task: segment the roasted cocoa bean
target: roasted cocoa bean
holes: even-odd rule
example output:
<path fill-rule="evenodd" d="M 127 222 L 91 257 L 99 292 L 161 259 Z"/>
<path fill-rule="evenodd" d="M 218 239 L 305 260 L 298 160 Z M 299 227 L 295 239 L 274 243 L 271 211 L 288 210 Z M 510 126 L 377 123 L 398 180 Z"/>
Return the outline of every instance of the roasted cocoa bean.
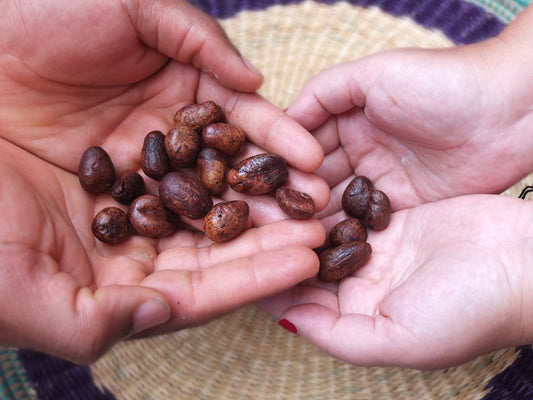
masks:
<path fill-rule="evenodd" d="M 247 158 L 243 160 L 236 165 L 228 172 L 227 179 L 228 185 L 235 191 L 248 194 L 264 194 L 274 192 L 287 181 L 288 171 L 286 167 L 285 160 L 280 156 L 268 153 L 262 153 Z"/>
<path fill-rule="evenodd" d="M 165 148 L 165 135 L 160 131 L 155 130 L 148 133 L 145 137 L 142 148 L 140 164 L 143 171 L 147 176 L 158 181 L 159 181 L 172 169 L 170 161 Z"/>
<path fill-rule="evenodd" d="M 173 168 L 191 167 L 195 164 L 200 147 L 201 138 L 197 132 L 191 127 L 184 125 L 178 125 L 170 130 L 165 137 L 165 149 Z"/>
<path fill-rule="evenodd" d="M 109 155 L 103 148 L 96 146 L 92 146 L 85 150 L 80 161 L 78 171 L 78 175 L 80 183 L 83 189 L 91 193 L 102 193 L 108 191 L 114 184 L 116 177 L 115 168 Z"/>
<path fill-rule="evenodd" d="M 364 176 L 356 176 L 347 186 L 342 197 L 342 207 L 349 216 L 363 220 L 368 206 L 368 201 L 370 194 L 373 190 L 373 186 L 370 180 Z"/>
<path fill-rule="evenodd" d="M 334 226 L 331 230 L 329 236 L 331 246 L 335 247 L 344 244 L 354 242 L 365 242 L 367 239 L 367 228 L 359 219 L 355 218 L 348 218 L 342 221 L 341 221 Z"/>
<path fill-rule="evenodd" d="M 220 151 L 230 156 L 235 156 L 241 152 L 246 142 L 246 133 L 239 127 L 235 125 L 227 123 L 214 123 L 206 126 L 202 132 L 202 139 L 205 145 Z"/>
<path fill-rule="evenodd" d="M 228 201 L 215 204 L 205 217 L 204 220 L 204 231 L 206 235 L 215 242 L 224 242 L 233 239 L 243 231 L 247 224 L 249 213 L 249 206 L 245 201 L 237 200 L 235 201 Z"/>
<path fill-rule="evenodd" d="M 211 208 L 213 204 L 212 198 L 207 190 L 201 185 L 186 175 L 182 173 L 174 171 L 167 174 L 161 181 L 159 187 L 159 194 L 164 206 L 179 215 L 182 215 L 193 220 L 203 218 Z"/>
<path fill-rule="evenodd" d="M 391 213 L 391 205 L 389 200 L 385 193 L 379 190 L 373 190 L 369 197 L 369 201 L 367 210 L 365 214 L 364 221 L 368 228 L 378 231 L 385 229 L 389 224 Z"/>
<path fill-rule="evenodd" d="M 122 242 L 128 238 L 130 234 L 131 228 L 130 228 L 127 214 L 119 208 L 110 206 L 103 209 L 95 216 L 91 224 L 91 229 L 94 236 L 101 241 L 108 244 L 117 244 Z"/>
<path fill-rule="evenodd" d="M 144 180 L 141 175 L 135 172 L 131 172 L 123 175 L 116 180 L 111 189 L 111 196 L 118 202 L 122 204 L 128 205 L 135 199 L 140 196 L 144 194 L 145 190 L 145 184 Z"/>
<path fill-rule="evenodd" d="M 159 196 L 149 194 L 145 194 L 134 200 L 129 209 L 128 216 L 130 224 L 134 231 L 140 235 L 156 238 L 166 237 L 174 233 L 179 222 L 179 217 L 166 208 L 164 206 Z"/>
<path fill-rule="evenodd" d="M 223 120 L 223 114 L 219 106 L 212 101 L 207 101 L 200 104 L 192 104 L 183 107 L 176 112 L 174 116 L 174 122 L 175 126 L 180 125 L 186 125 L 192 127 L 195 131 L 200 132 L 203 128 L 209 124 L 215 123 Z"/>
<path fill-rule="evenodd" d="M 281 187 L 276 190 L 276 199 L 281 210 L 290 217 L 299 220 L 310 219 L 315 213 L 315 203 L 311 196 L 305 193 L 286 187 Z"/>
<path fill-rule="evenodd" d="M 224 155 L 218 151 L 212 148 L 206 147 L 199 152 L 197 160 L 197 176 L 198 182 L 202 185 L 213 195 L 220 194 L 226 186 L 226 180 L 227 164 Z"/>
<path fill-rule="evenodd" d="M 318 275 L 318 279 L 325 282 L 331 282 L 339 280 L 353 273 L 365 264 L 369 260 L 372 250 L 370 244 L 363 242 L 352 242 L 328 249 L 324 250 L 319 256 L 320 264 Z"/>

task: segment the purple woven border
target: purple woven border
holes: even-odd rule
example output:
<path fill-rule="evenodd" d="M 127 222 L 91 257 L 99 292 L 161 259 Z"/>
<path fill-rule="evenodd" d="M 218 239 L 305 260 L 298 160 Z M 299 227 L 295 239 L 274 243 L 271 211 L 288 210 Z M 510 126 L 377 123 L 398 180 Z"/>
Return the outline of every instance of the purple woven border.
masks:
<path fill-rule="evenodd" d="M 371 6 L 378 6 L 384 11 L 395 16 L 408 16 L 421 25 L 429 29 L 439 29 L 451 40 L 457 44 L 467 44 L 481 41 L 496 35 L 505 27 L 505 23 L 481 7 L 474 4 L 459 0 L 347 0 L 351 4 L 364 7 Z M 302 0 L 247 0 L 237 1 L 205 0 L 190 0 L 190 3 L 194 4 L 209 14 L 217 18 L 228 18 L 243 10 L 261 10 L 273 5 L 299 4 Z M 330 4 L 338 3 L 338 0 L 314 0 L 319 3 Z"/>
<path fill-rule="evenodd" d="M 36 352 L 25 350 L 19 350 L 18 355 L 21 363 L 25 370 L 28 379 L 36 393 L 39 400 L 117 400 L 107 389 L 100 390 L 95 384 L 89 367 L 76 365 L 69 362 Z"/>
<path fill-rule="evenodd" d="M 533 350 L 532 346 L 523 346 L 518 348 L 519 354 L 514 363 L 491 380 L 485 389 L 490 391 L 483 400 L 533 400 Z"/>

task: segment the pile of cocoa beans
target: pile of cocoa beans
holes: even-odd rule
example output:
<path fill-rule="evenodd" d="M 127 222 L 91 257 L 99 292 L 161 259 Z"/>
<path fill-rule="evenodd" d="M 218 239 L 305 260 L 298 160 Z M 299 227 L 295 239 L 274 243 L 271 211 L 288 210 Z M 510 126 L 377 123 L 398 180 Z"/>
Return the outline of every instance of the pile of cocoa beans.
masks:
<path fill-rule="evenodd" d="M 337 281 L 353 273 L 368 261 L 372 252 L 372 247 L 367 241 L 368 229 L 379 231 L 385 229 L 389 224 L 391 213 L 391 205 L 387 195 L 383 192 L 374 188 L 372 183 L 366 176 L 356 176 L 348 185 L 343 193 L 341 204 L 342 208 L 349 217 L 336 224 L 331 230 L 329 236 L 329 247 L 322 249 L 319 254 L 320 264 L 318 279 L 327 282 Z"/>
<path fill-rule="evenodd" d="M 182 216 L 192 220 L 203 219 L 205 233 L 213 242 L 223 242 L 235 238 L 247 227 L 249 216 L 249 206 L 244 200 L 222 201 L 214 204 L 213 197 L 218 195 L 228 186 L 235 191 L 253 195 L 274 194 L 281 209 L 291 218 L 304 219 L 311 218 L 315 212 L 315 203 L 309 195 L 284 186 L 289 175 L 285 160 L 281 156 L 270 153 L 262 153 L 246 158 L 229 168 L 228 159 L 241 153 L 248 138 L 243 129 L 225 121 L 220 107 L 211 100 L 200 104 L 192 104 L 179 109 L 174 116 L 174 125 L 166 134 L 157 130 L 149 132 L 145 137 L 140 153 L 139 165 L 145 176 L 159 182 L 157 195 L 145 193 L 145 180 L 139 172 L 129 172 L 117 178 L 113 162 L 106 151 L 98 146 L 89 147 L 81 157 L 78 173 L 81 186 L 89 193 L 109 193 L 118 203 L 129 206 L 127 212 L 116 206 L 109 206 L 99 211 L 92 221 L 91 230 L 96 238 L 107 244 L 119 244 L 134 234 L 156 238 L 167 237 L 177 230 Z"/>

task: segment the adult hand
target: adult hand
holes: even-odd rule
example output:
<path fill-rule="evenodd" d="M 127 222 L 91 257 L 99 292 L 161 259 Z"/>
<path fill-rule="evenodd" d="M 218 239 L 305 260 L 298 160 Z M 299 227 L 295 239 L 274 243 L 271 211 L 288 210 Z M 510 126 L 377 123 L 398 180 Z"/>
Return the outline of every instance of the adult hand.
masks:
<path fill-rule="evenodd" d="M 533 337 L 533 318 L 531 314 L 533 277 L 529 250 L 533 244 L 531 222 L 533 208 L 531 202 L 495 195 L 468 195 L 426 204 L 394 213 L 387 230 L 369 233 L 368 241 L 374 248 L 369 262 L 352 275 L 333 285 L 310 280 L 281 295 L 262 303 L 269 311 L 285 320 L 283 324 L 334 356 L 356 365 L 371 366 L 402 366 L 414 368 L 440 368 L 460 364 L 482 354 L 508 346 L 530 343 Z"/>
<path fill-rule="evenodd" d="M 371 55 L 362 59 L 335 66 L 310 79 L 286 113 L 314 133 L 325 149 L 326 159 L 319 172 L 332 186 L 332 202 L 326 214 L 338 211 L 342 192 L 354 173 L 367 176 L 390 196 L 394 210 L 409 207 L 426 202 L 463 194 L 496 193 L 504 190 L 533 170 L 532 149 L 528 126 L 533 122 L 532 105 L 533 76 L 525 66 L 531 53 L 530 45 L 532 10 L 528 10 L 498 37 L 479 44 L 445 49 L 400 49 Z"/>
<path fill-rule="evenodd" d="M 267 208 L 250 216 L 254 227 L 230 243 L 213 245 L 200 233 L 184 231 L 162 240 L 134 237 L 117 246 L 104 245 L 91 236 L 90 223 L 94 215 L 112 200 L 108 195 L 93 196 L 83 191 L 76 175 L 80 156 L 88 146 L 101 145 L 112 157 L 118 174 L 139 169 L 138 162 L 144 136 L 151 130 L 169 130 L 174 112 L 184 105 L 211 99 L 221 106 L 229 122 L 236 123 L 246 130 L 251 141 L 247 153 L 264 149 L 283 155 L 291 166 L 291 186 L 308 188 L 320 208 L 327 204 L 327 185 L 309 173 L 319 166 L 324 156 L 320 147 L 296 122 L 253 92 L 261 83 L 262 77 L 245 63 L 216 22 L 184 1 L 78 1 L 66 3 L 58 0 L 44 3 L 35 1 L 3 2 L 0 6 L 4 20 L 0 28 L 0 109 L 1 197 L 0 257 L 2 266 L 0 313 L 0 343 L 30 348 L 82 363 L 96 359 L 120 338 L 166 332 L 202 323 L 242 305 L 291 286 L 317 272 L 317 259 L 311 249 L 324 240 L 324 229 L 318 221 L 295 222 L 268 217 L 272 199 L 254 200 Z M 156 183 L 152 180 L 147 186 L 153 190 Z"/>

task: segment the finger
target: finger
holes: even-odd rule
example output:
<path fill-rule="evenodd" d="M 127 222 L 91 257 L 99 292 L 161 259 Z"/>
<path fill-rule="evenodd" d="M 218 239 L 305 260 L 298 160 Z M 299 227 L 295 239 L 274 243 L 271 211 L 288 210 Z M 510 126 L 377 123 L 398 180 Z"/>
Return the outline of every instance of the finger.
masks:
<path fill-rule="evenodd" d="M 193 271 L 206 269 L 221 263 L 225 263 L 243 257 L 250 257 L 260 252 L 278 250 L 288 246 L 304 246 L 308 248 L 313 248 L 321 245 L 325 238 L 324 228 L 320 222 L 316 220 L 297 221 L 293 220 L 286 220 L 256 228 L 250 229 L 231 241 L 202 247 L 182 246 L 171 247 L 160 253 L 155 267 L 156 271 L 169 270 L 184 270 Z"/>
<path fill-rule="evenodd" d="M 200 102 L 208 100 L 212 100 L 221 106 L 228 121 L 242 128 L 246 133 L 251 142 L 255 143 L 261 149 L 280 155 L 291 165 L 305 172 L 312 172 L 320 166 L 324 158 L 324 154 L 319 142 L 306 130 L 281 110 L 257 94 L 236 93 L 217 85 L 208 76 L 203 76 L 198 94 Z"/>
<path fill-rule="evenodd" d="M 418 361 L 410 353 L 410 348 L 416 346 L 412 341 L 411 335 L 384 315 L 373 316 L 361 314 L 349 314 L 340 316 L 337 310 L 326 305 L 312 303 L 308 303 L 288 309 L 281 317 L 279 324 L 305 338 L 333 356 L 350 363 L 361 366 L 414 366 Z"/>
<path fill-rule="evenodd" d="M 318 259 L 315 253 L 309 248 L 298 246 L 291 246 L 274 250 L 259 252 L 255 254 L 237 258 L 221 263 L 200 271 L 180 271 L 166 270 L 160 271 L 147 277 L 143 284 L 165 293 L 173 307 L 173 318 L 169 323 L 157 328 L 156 331 L 177 329 L 202 323 L 259 299 L 287 289 L 316 274 L 318 270 Z"/>
<path fill-rule="evenodd" d="M 263 78 L 259 71 L 241 56 L 217 21 L 194 6 L 185 1 L 161 0 L 157 1 L 133 1 L 129 11 L 138 30 L 140 38 L 149 46 L 172 58 L 184 63 L 191 63 L 210 75 L 224 86 L 241 91 L 253 92 L 261 86 Z"/>
<path fill-rule="evenodd" d="M 309 80 L 304 86 L 295 100 L 289 107 L 286 113 L 300 123 L 307 129 L 312 130 L 323 124 L 329 116 L 341 114 L 355 107 L 361 108 L 365 106 L 366 93 L 368 89 L 370 75 L 365 74 L 362 67 L 364 61 L 357 61 L 336 65 L 320 73 Z"/>

